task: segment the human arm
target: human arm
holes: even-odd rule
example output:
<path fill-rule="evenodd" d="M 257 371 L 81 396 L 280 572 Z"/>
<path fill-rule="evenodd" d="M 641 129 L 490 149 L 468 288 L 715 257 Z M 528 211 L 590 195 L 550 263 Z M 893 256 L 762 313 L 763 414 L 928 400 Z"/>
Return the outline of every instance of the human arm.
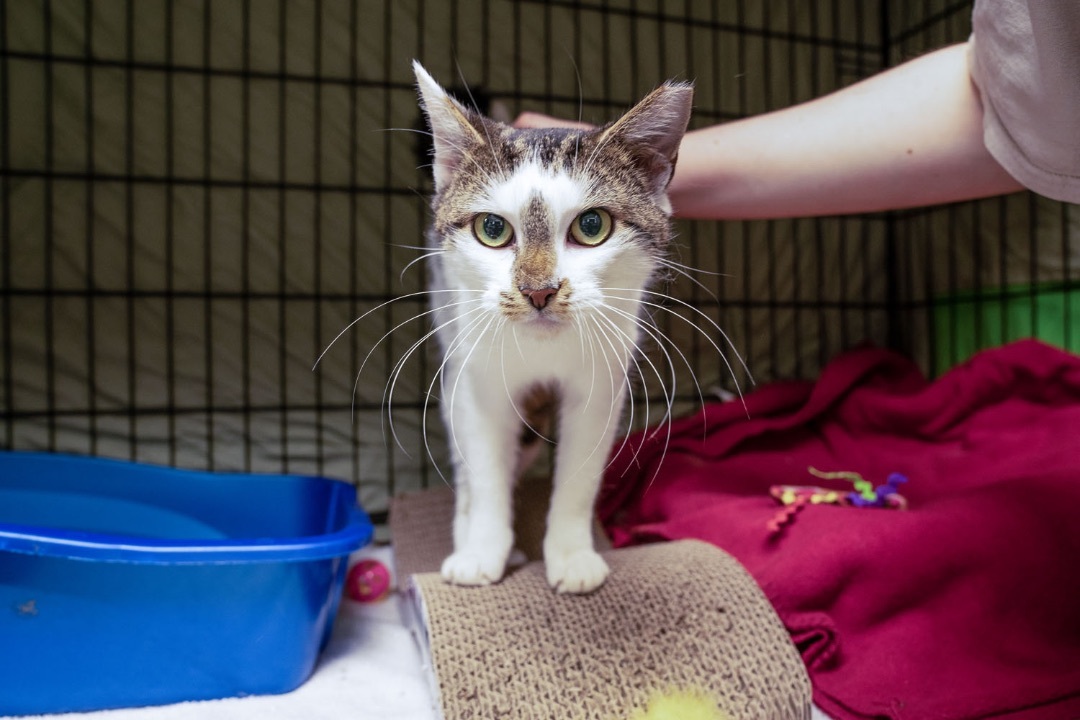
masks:
<path fill-rule="evenodd" d="M 831 94 L 778 111 L 692 131 L 684 137 L 669 194 L 677 215 L 690 218 L 741 219 L 828 215 L 871 212 L 952 202 L 1013 192 L 1023 188 L 993 158 L 983 144 L 982 105 L 969 73 L 967 45 L 961 44 L 935 51 Z M 520 117 L 519 124 L 538 124 L 543 116 Z"/>

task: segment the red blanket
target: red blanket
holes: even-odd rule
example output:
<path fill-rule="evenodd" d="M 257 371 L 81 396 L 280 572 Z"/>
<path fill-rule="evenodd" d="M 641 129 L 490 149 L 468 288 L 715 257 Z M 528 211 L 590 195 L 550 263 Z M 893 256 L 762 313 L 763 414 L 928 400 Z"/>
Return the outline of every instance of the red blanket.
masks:
<path fill-rule="evenodd" d="M 614 456 L 599 502 L 600 517 L 617 546 L 690 537 L 713 542 L 738 558 L 759 582 L 798 645 L 815 686 L 815 703 L 835 718 L 1080 718 L 1080 358 L 1032 341 L 1025 341 L 982 353 L 931 383 L 908 360 L 882 349 L 856 349 L 831 362 L 816 383 L 786 382 L 762 387 L 740 402 L 710 404 L 700 414 L 675 422 L 669 444 L 662 433 L 635 436 Z M 906 510 L 808 504 L 777 534 L 766 528 L 781 506 L 768 492 L 776 484 L 846 486 L 811 477 L 807 469 L 855 471 L 878 485 L 895 471 L 910 478 L 899 490 L 909 502 Z"/>

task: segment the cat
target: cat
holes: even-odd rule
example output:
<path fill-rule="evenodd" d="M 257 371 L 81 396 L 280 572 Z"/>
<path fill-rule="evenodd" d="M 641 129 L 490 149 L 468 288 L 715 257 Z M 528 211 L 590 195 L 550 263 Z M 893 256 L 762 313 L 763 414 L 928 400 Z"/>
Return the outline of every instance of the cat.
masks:
<path fill-rule="evenodd" d="M 433 221 L 428 232 L 430 310 L 442 355 L 440 397 L 456 491 L 452 554 L 441 565 L 444 579 L 458 585 L 485 585 L 502 579 L 513 546 L 511 499 L 523 452 L 521 438 L 545 432 L 529 408 L 548 407 L 556 396 L 558 429 L 552 495 L 542 550 L 548 584 L 559 593 L 589 593 L 604 584 L 610 570 L 594 547 L 592 529 L 594 503 L 622 415 L 635 350 L 645 324 L 641 318 L 648 286 L 657 278 L 672 236 L 672 207 L 666 192 L 691 112 L 693 92 L 691 83 L 665 82 L 613 123 L 594 129 L 517 129 L 483 116 L 452 98 L 417 61 L 413 64 L 421 103 L 433 138 Z"/>

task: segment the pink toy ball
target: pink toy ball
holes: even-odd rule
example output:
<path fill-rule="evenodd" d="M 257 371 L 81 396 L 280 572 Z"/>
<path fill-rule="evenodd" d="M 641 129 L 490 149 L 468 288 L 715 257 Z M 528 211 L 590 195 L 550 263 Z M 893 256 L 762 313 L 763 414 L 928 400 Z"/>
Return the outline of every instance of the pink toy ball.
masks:
<path fill-rule="evenodd" d="M 349 571 L 346 578 L 345 589 L 349 598 L 360 603 L 371 603 L 376 602 L 386 597 L 390 591 L 391 580 L 389 571 L 386 566 L 377 560 L 369 559 L 363 559 L 356 563 Z"/>

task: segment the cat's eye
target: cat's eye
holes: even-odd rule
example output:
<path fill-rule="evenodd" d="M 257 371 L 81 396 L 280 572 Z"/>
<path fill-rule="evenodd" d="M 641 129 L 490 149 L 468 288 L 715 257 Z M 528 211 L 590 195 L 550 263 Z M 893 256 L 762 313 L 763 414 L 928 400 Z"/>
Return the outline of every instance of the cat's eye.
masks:
<path fill-rule="evenodd" d="M 492 248 L 500 248 L 509 244 L 513 238 L 513 230 L 510 224 L 501 216 L 491 213 L 482 213 L 473 220 L 473 233 L 482 244 Z"/>
<path fill-rule="evenodd" d="M 610 236 L 613 225 L 612 218 L 608 212 L 600 208 L 588 209 L 576 217 L 571 224 L 570 231 L 573 241 L 586 246 L 596 246 L 602 243 Z"/>

